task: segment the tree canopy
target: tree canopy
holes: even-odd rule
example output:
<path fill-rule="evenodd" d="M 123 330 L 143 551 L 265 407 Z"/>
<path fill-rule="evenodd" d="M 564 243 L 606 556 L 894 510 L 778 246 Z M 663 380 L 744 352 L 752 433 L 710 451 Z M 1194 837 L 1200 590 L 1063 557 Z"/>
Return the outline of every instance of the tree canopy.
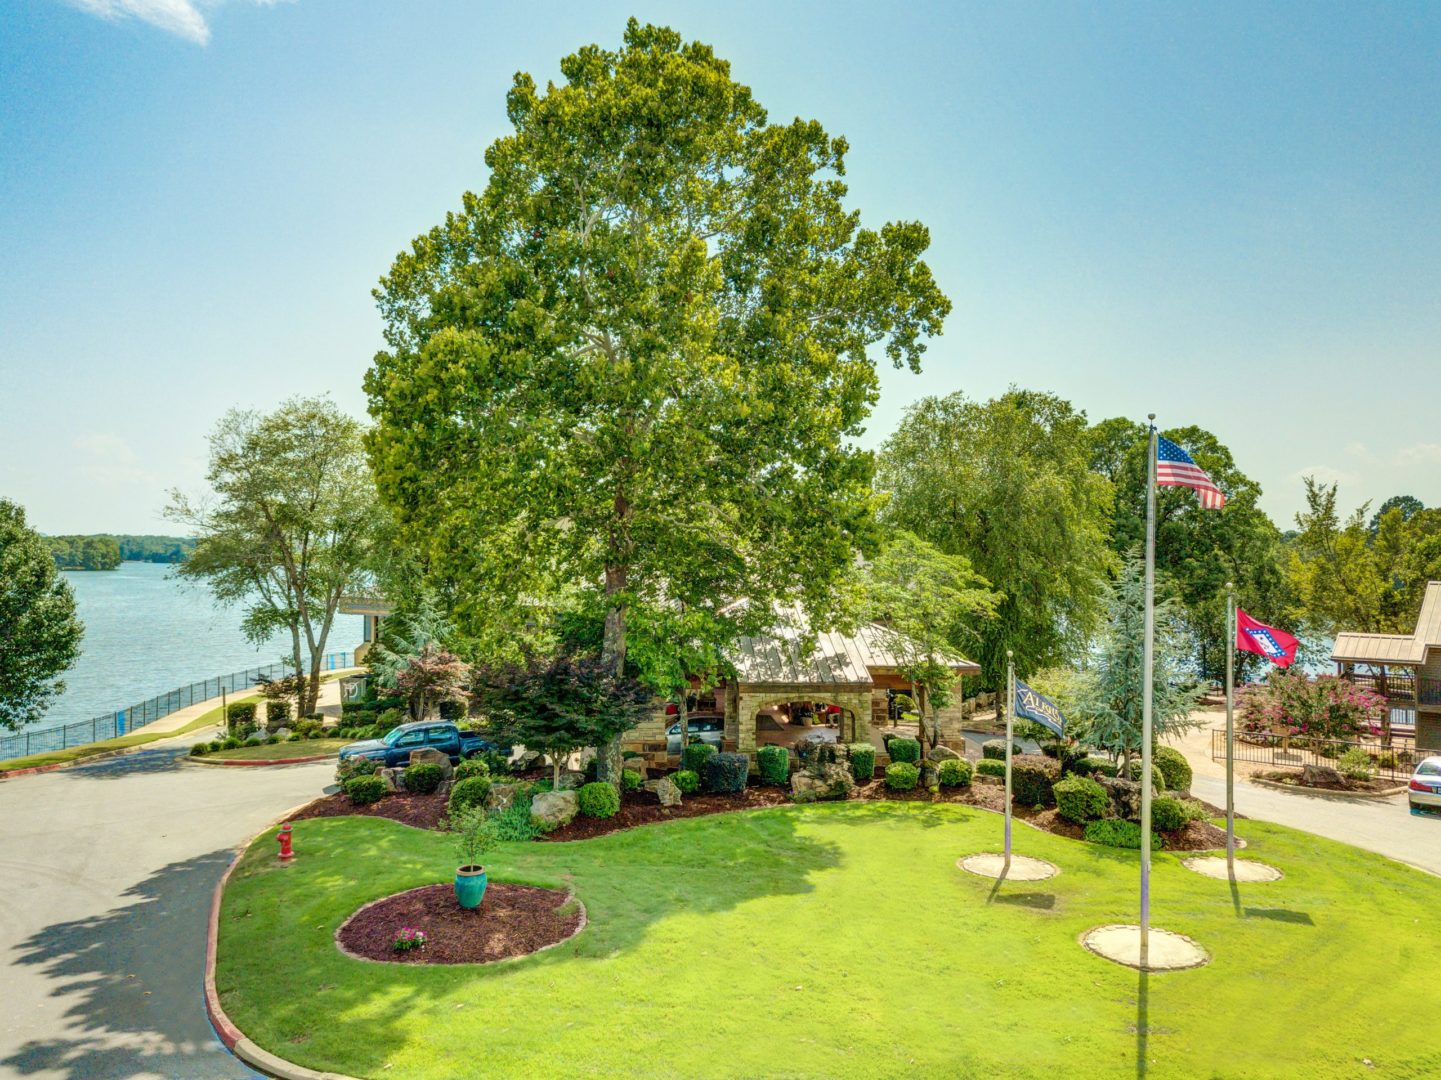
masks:
<path fill-rule="evenodd" d="M 64 690 L 63 674 L 77 659 L 83 628 L 77 616 L 71 586 L 59 575 L 49 546 L 27 523 L 22 507 L 0 497 L 0 728 L 16 729 L 40 719 L 50 702 Z"/>
<path fill-rule="evenodd" d="M 834 605 L 835 583 L 875 540 L 870 455 L 852 444 L 879 392 L 871 347 L 913 370 L 950 309 L 923 259 L 928 231 L 913 221 L 866 229 L 845 202 L 845 142 L 810 120 L 776 124 L 709 46 L 631 20 L 618 51 L 589 45 L 560 61 L 563 81 L 540 88 L 529 74 L 517 74 L 506 101 L 512 131 L 489 146 L 487 186 L 399 256 L 376 292 L 388 342 L 365 379 L 375 426 L 368 443 L 380 492 L 433 572 L 456 584 L 456 614 L 469 630 L 562 589 L 590 590 L 604 614 L 603 660 L 621 674 L 636 613 L 681 605 L 722 640 L 767 621 L 781 604 L 800 604 L 819 624 Z M 612 746 L 605 766 L 614 778 L 620 755 Z"/>

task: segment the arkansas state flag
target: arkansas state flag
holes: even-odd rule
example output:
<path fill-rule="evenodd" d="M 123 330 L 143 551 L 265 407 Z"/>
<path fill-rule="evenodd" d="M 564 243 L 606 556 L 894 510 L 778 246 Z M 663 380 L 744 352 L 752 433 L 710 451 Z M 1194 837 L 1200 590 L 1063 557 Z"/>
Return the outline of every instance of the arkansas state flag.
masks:
<path fill-rule="evenodd" d="M 1287 632 L 1262 624 L 1238 608 L 1236 613 L 1237 623 L 1236 649 L 1261 654 L 1281 668 L 1287 667 L 1294 661 L 1298 642 L 1297 638 Z"/>

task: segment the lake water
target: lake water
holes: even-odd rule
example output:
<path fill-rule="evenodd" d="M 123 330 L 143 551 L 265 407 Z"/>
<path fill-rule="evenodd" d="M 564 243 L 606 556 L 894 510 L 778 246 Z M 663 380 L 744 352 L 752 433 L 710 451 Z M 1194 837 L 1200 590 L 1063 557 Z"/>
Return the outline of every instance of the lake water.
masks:
<path fill-rule="evenodd" d="M 73 589 L 85 631 L 77 664 L 64 676 L 66 690 L 38 723 L 24 730 L 35 731 L 90 719 L 190 683 L 286 660 L 289 636 L 284 634 L 258 648 L 246 640 L 240 630 L 242 609 L 218 607 L 207 590 L 172 576 L 171 565 L 125 562 L 115 571 L 64 571 L 64 576 Z M 363 617 L 338 614 L 327 642 L 326 652 L 350 651 L 363 640 Z"/>

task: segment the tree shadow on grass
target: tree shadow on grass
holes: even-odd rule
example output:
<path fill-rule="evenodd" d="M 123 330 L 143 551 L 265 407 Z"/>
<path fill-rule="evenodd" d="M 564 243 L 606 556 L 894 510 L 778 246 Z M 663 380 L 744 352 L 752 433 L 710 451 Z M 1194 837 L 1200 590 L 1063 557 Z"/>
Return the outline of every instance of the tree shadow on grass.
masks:
<path fill-rule="evenodd" d="M 1314 920 L 1308 913 L 1284 908 L 1269 908 L 1245 907 L 1244 916 L 1249 919 L 1253 918 L 1262 919 L 1298 925 L 1315 926 Z"/>
<path fill-rule="evenodd" d="M 211 893 L 232 854 L 226 849 L 168 865 L 125 891 L 127 902 L 101 915 L 52 924 L 15 947 L 14 966 L 35 966 L 52 987 L 44 1013 L 47 1034 L 26 1042 L 0 1062 L 0 1068 L 16 1075 L 57 1074 L 77 1080 L 130 1077 L 146 1074 L 177 1078 L 254 1076 L 217 1040 L 205 1014 L 202 992 L 206 931 Z"/>

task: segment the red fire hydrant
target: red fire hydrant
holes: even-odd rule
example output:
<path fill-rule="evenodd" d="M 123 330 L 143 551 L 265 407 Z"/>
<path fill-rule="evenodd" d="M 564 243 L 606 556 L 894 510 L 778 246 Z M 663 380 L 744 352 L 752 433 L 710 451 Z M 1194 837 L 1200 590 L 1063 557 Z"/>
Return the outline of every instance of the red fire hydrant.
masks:
<path fill-rule="evenodd" d="M 279 844 L 279 859 L 284 862 L 293 858 L 291 829 L 291 824 L 287 823 L 280 828 L 277 839 Z"/>

